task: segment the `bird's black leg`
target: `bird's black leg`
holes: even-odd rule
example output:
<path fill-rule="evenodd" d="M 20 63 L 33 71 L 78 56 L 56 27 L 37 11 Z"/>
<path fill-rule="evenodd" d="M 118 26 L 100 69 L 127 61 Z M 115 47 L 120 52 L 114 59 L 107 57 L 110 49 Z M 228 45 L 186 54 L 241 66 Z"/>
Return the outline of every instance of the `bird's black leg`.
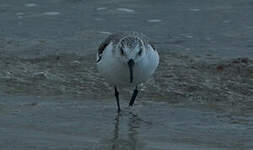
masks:
<path fill-rule="evenodd" d="M 114 87 L 115 91 L 115 95 L 117 103 L 118 111 L 119 113 L 121 109 L 120 108 L 119 97 L 119 93 L 116 86 Z"/>
<path fill-rule="evenodd" d="M 137 96 L 138 92 L 137 86 L 136 86 L 132 95 L 130 102 L 129 101 L 129 106 L 133 106 L 135 100 Z"/>

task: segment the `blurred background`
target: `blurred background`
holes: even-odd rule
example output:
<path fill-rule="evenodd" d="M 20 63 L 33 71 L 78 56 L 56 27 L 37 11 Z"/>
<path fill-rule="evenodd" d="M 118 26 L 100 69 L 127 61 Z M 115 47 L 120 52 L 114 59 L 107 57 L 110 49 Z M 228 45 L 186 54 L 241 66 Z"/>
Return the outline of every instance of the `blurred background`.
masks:
<path fill-rule="evenodd" d="M 99 43 L 107 36 L 106 34 L 122 31 L 138 31 L 146 34 L 157 43 L 160 51 L 178 51 L 187 52 L 198 55 L 212 54 L 224 57 L 253 56 L 252 50 L 252 27 L 253 21 L 251 20 L 253 3 L 249 0 L 240 1 L 208 0 L 203 1 L 197 0 L 190 2 L 182 0 L 177 1 L 149 0 L 115 0 L 103 1 L 99 0 L 95 1 L 89 0 L 51 0 L 39 1 L 33 0 L 27 1 L 23 0 L 15 1 L 10 1 L 0 0 L 0 13 L 1 21 L 0 25 L 1 33 L 1 46 L 0 52 L 18 55 L 35 56 L 54 53 L 73 52 L 84 55 L 95 53 Z"/>

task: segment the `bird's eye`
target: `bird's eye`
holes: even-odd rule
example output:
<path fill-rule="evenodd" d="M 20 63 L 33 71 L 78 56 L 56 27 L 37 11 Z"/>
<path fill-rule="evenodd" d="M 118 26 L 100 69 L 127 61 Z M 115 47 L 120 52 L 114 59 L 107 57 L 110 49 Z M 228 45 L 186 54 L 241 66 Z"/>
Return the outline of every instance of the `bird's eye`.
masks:
<path fill-rule="evenodd" d="M 142 53 L 143 49 L 141 48 L 138 53 L 139 57 Z"/>
<path fill-rule="evenodd" d="M 121 55 L 124 55 L 124 51 L 122 47 L 120 49 Z"/>

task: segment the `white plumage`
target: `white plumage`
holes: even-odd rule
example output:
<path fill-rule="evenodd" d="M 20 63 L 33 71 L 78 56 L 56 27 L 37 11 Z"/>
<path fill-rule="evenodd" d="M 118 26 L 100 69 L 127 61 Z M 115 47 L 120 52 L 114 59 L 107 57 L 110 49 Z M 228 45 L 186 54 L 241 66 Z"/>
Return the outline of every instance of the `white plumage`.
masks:
<path fill-rule="evenodd" d="M 103 41 L 98 50 L 97 57 L 97 67 L 99 71 L 109 83 L 115 86 L 115 95 L 117 100 L 118 106 L 118 111 L 120 111 L 117 87 L 134 86 L 136 87 L 133 95 L 129 104 L 131 107 L 133 104 L 138 92 L 137 88 L 138 84 L 145 82 L 149 78 L 150 78 L 156 69 L 159 63 L 159 56 L 157 51 L 153 45 L 150 41 L 145 35 L 134 32 L 122 32 L 111 35 Z"/>

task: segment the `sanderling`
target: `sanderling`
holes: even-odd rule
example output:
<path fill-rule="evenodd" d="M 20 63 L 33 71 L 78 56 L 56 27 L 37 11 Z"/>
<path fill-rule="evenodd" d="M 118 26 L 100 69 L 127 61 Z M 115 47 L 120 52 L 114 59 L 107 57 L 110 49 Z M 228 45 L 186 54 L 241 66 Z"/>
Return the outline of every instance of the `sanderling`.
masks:
<path fill-rule="evenodd" d="M 97 66 L 98 70 L 104 77 L 110 83 L 114 86 L 114 90 L 118 108 L 118 112 L 120 112 L 119 95 L 117 88 L 120 87 L 130 86 L 134 87 L 133 93 L 128 106 L 133 106 L 136 97 L 138 93 L 138 85 L 146 81 L 153 74 L 157 67 L 159 63 L 159 56 L 157 51 L 154 46 L 146 36 L 142 34 L 134 32 L 121 32 L 119 33 L 112 34 L 103 41 L 99 47 L 97 54 Z"/>

